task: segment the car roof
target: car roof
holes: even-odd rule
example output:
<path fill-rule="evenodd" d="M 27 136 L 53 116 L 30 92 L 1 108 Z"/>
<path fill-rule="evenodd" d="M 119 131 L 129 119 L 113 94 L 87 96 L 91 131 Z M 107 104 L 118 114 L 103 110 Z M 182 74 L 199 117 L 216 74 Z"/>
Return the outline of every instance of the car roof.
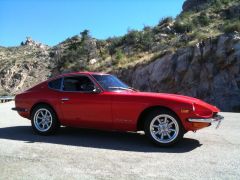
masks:
<path fill-rule="evenodd" d="M 76 75 L 109 75 L 107 73 L 97 72 L 92 72 L 84 71 L 80 71 L 78 72 L 74 72 L 61 74 L 54 77 L 48 79 L 47 81 L 48 81 L 62 77 Z"/>
<path fill-rule="evenodd" d="M 62 74 L 59 76 L 63 76 L 76 75 L 82 75 L 80 74 L 87 75 L 106 75 L 106 73 L 98 72 L 94 72 L 82 71 L 84 72 L 78 71 L 80 72 L 74 72 Z"/>

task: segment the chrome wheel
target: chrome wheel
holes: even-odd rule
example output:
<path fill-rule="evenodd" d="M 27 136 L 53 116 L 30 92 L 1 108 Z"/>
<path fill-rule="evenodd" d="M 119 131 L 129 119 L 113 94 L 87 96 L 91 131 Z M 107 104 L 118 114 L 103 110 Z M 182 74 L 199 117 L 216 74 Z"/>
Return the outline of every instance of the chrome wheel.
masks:
<path fill-rule="evenodd" d="M 157 141 L 161 143 L 169 143 L 175 140 L 177 137 L 179 133 L 179 126 L 177 120 L 173 117 L 169 115 L 165 114 L 161 114 L 153 118 L 150 124 L 150 133 L 153 138 Z"/>
<path fill-rule="evenodd" d="M 37 110 L 34 116 L 34 125 L 37 130 L 43 132 L 47 131 L 51 128 L 53 119 L 51 114 L 50 111 L 44 108 L 40 108 L 42 109 Z"/>

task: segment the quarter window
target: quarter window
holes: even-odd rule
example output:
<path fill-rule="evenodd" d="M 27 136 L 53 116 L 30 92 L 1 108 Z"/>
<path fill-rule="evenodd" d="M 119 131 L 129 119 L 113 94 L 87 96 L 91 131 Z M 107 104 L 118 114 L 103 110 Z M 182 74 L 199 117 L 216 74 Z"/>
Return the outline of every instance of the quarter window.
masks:
<path fill-rule="evenodd" d="M 88 77 L 84 76 L 73 76 L 71 77 L 64 77 L 63 90 L 66 91 L 70 91 L 87 92 L 92 92 L 95 88 L 94 84 Z"/>
<path fill-rule="evenodd" d="M 62 78 L 61 78 L 54 80 L 50 81 L 48 85 L 49 85 L 49 87 L 56 90 L 60 90 L 61 88 Z"/>

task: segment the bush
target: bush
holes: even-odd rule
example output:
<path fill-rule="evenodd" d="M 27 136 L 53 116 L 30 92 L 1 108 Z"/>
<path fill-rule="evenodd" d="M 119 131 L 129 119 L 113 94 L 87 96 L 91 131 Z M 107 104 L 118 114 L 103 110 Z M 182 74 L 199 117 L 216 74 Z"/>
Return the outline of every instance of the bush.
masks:
<path fill-rule="evenodd" d="M 163 18 L 161 19 L 158 25 L 159 26 L 160 26 L 167 23 L 169 24 L 169 23 L 173 22 L 173 18 L 169 16 L 170 17 Z"/>
<path fill-rule="evenodd" d="M 118 65 L 122 59 L 123 60 L 125 58 L 125 54 L 121 51 L 123 50 L 117 49 L 115 54 L 115 58 L 113 59 L 112 60 L 113 65 Z"/>
<path fill-rule="evenodd" d="M 191 21 L 187 22 L 177 21 L 174 23 L 174 28 L 177 33 L 181 33 L 190 32 L 193 30 L 194 26 L 192 22 Z"/>
<path fill-rule="evenodd" d="M 223 5 L 227 6 L 228 5 L 233 2 L 236 2 L 236 0 L 215 0 L 212 2 L 212 6 L 214 6 L 214 7 L 219 9 L 222 8 Z"/>
<path fill-rule="evenodd" d="M 121 37 L 115 37 L 107 39 L 107 41 L 110 45 L 109 44 L 108 48 L 109 53 L 111 56 L 116 53 L 116 48 L 122 45 L 123 41 Z"/>
<path fill-rule="evenodd" d="M 131 45 L 137 44 L 140 40 L 141 38 L 141 32 L 140 32 L 136 30 L 130 30 L 129 29 L 128 34 L 126 34 L 123 38 L 123 40 L 126 44 Z"/>
<path fill-rule="evenodd" d="M 141 36 L 140 44 L 141 46 L 140 48 L 145 51 L 146 51 L 150 50 L 152 43 L 154 39 L 154 33 L 153 35 L 152 31 L 146 31 L 142 33 Z"/>
<path fill-rule="evenodd" d="M 239 21 L 235 21 L 235 22 L 230 21 L 230 22 L 225 23 L 224 28 L 224 32 L 227 33 L 231 33 L 235 31 L 240 32 L 240 22 Z"/>
<path fill-rule="evenodd" d="M 131 46 L 139 50 L 143 50 L 144 51 L 149 50 L 154 39 L 154 34 L 151 28 L 145 28 L 145 30 L 144 31 L 140 31 L 132 30 L 128 32 L 128 34 L 123 37 L 123 43 L 124 43 L 129 46 Z"/>
<path fill-rule="evenodd" d="M 202 14 L 201 12 L 199 17 L 198 15 L 198 21 L 200 25 L 207 26 L 210 24 L 210 19 L 207 15 L 207 14 L 202 12 Z"/>
<path fill-rule="evenodd" d="M 117 50 L 116 53 L 116 57 L 115 57 L 118 62 L 124 58 L 124 55 L 121 50 Z"/>
<path fill-rule="evenodd" d="M 199 31 L 195 31 L 192 35 L 191 38 L 194 39 L 198 39 L 196 40 L 201 41 L 208 38 L 208 35 L 205 33 L 203 33 Z"/>
<path fill-rule="evenodd" d="M 87 30 L 85 30 L 81 32 L 80 33 L 81 36 L 83 41 L 88 38 L 90 37 L 90 31 L 86 29 Z"/>

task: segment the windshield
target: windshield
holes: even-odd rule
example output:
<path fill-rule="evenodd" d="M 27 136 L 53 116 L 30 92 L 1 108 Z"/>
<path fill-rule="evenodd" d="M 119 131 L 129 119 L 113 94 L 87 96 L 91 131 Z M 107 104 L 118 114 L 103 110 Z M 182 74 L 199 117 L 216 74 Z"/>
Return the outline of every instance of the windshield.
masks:
<path fill-rule="evenodd" d="M 125 90 L 127 90 L 132 89 L 116 77 L 112 75 L 92 75 L 103 88 L 108 91 Z"/>

